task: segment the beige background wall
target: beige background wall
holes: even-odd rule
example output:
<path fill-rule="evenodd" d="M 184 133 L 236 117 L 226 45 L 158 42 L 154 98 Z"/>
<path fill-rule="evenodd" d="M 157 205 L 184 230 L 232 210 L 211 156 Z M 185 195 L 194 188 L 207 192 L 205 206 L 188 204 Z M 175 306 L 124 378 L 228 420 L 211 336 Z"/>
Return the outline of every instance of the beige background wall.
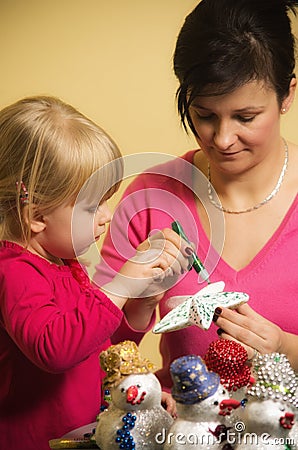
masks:
<path fill-rule="evenodd" d="M 193 139 L 185 135 L 180 126 L 175 103 L 176 80 L 172 72 L 172 56 L 176 37 L 185 17 L 197 4 L 196 0 L 0 0 L 0 108 L 22 97 L 35 94 L 55 95 L 72 104 L 99 124 L 115 139 L 124 154 L 131 154 L 139 152 L 160 152 L 178 155 L 195 145 Z M 298 100 L 294 108 L 283 119 L 284 136 L 298 143 L 298 129 L 297 124 Z M 159 366 L 158 338 L 150 333 L 140 347 L 142 352 Z"/>

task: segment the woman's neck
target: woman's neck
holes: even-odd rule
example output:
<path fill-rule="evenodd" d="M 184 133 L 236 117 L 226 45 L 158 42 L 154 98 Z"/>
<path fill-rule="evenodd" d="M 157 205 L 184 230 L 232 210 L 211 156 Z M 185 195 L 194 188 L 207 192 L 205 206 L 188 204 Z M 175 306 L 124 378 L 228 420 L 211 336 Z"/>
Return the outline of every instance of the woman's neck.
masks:
<path fill-rule="evenodd" d="M 286 174 L 288 166 L 288 153 L 287 150 L 279 155 L 268 155 L 267 158 L 251 167 L 241 173 L 220 170 L 217 166 L 208 161 L 202 152 L 198 152 L 195 157 L 194 163 L 205 175 L 209 181 L 208 190 L 209 200 L 222 204 L 224 208 L 233 211 L 244 211 L 252 207 L 256 207 L 263 202 L 267 203 L 270 199 L 276 195 L 283 184 Z"/>

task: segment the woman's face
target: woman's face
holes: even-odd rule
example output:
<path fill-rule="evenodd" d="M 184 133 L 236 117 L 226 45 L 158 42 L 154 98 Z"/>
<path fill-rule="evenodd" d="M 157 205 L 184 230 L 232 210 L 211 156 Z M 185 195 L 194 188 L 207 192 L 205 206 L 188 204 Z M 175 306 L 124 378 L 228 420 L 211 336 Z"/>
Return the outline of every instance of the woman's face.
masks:
<path fill-rule="evenodd" d="M 280 148 L 280 107 L 278 103 L 276 93 L 262 83 L 254 81 L 246 84 L 231 93 L 218 96 L 206 97 L 197 97 L 191 105 L 189 113 L 197 134 L 197 140 L 202 150 L 213 165 L 222 171 L 232 173 L 245 172 Z"/>

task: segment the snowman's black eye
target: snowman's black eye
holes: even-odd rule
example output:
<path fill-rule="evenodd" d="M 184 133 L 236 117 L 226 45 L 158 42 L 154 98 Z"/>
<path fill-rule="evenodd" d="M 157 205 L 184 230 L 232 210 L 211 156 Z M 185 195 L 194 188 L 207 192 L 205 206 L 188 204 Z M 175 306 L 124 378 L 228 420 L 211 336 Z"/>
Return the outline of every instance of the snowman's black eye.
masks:
<path fill-rule="evenodd" d="M 121 388 L 121 391 L 122 393 L 126 391 L 125 390 L 124 388 Z"/>
<path fill-rule="evenodd" d="M 214 405 L 216 406 L 220 403 L 218 401 L 214 401 Z"/>
<path fill-rule="evenodd" d="M 227 393 L 226 392 L 224 389 L 222 392 L 223 395 Z"/>
<path fill-rule="evenodd" d="M 138 386 L 136 387 L 140 389 L 141 387 L 141 385 L 140 384 L 135 385 Z"/>

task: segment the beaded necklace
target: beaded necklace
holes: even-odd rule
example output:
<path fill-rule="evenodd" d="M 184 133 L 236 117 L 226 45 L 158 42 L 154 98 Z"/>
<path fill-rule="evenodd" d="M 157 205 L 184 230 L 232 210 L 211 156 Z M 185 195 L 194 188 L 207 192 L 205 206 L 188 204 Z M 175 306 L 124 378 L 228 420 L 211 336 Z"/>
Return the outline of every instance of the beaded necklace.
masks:
<path fill-rule="evenodd" d="M 208 161 L 208 197 L 210 202 L 218 209 L 225 213 L 232 214 L 241 214 L 250 212 L 258 209 L 262 206 L 268 203 L 271 199 L 275 197 L 279 191 L 283 181 L 288 165 L 288 147 L 287 143 L 283 138 L 285 150 L 285 154 L 284 163 L 279 177 L 277 183 L 274 188 L 268 196 L 260 202 L 255 205 L 245 209 L 241 210 L 231 210 L 222 206 L 219 202 L 214 199 L 213 194 L 214 189 L 211 184 L 211 180 L 210 165 Z"/>

